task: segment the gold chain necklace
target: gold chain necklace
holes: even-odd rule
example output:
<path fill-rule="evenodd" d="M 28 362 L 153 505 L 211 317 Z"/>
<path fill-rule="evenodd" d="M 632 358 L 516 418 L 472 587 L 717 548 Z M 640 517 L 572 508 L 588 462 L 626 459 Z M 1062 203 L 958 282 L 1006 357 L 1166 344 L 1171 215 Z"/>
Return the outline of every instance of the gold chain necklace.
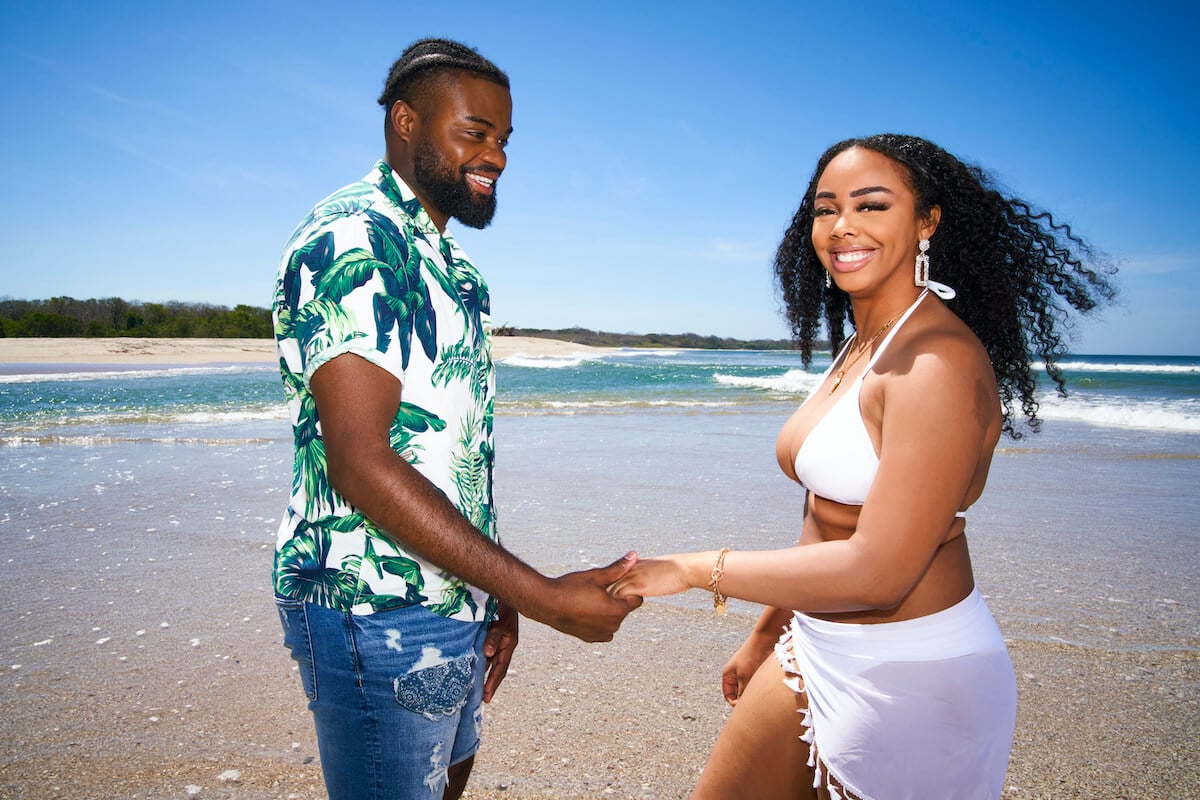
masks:
<path fill-rule="evenodd" d="M 856 347 L 853 357 L 846 361 L 836 373 L 828 394 L 833 394 L 841 383 L 846 371 L 860 359 L 863 354 L 870 350 L 875 342 L 900 319 L 908 309 L 905 309 L 886 322 L 861 347 Z"/>

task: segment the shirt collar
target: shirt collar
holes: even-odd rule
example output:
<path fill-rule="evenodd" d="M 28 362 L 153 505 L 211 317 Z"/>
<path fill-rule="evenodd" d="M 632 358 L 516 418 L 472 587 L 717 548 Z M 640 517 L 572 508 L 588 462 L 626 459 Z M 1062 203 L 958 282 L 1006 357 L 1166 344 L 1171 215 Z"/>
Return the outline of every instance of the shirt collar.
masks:
<path fill-rule="evenodd" d="M 450 235 L 438 230 L 416 195 L 403 179 L 398 176 L 390 165 L 384 160 L 379 160 L 366 180 L 374 185 L 396 206 L 415 221 L 416 227 L 425 234 L 440 237 Z"/>

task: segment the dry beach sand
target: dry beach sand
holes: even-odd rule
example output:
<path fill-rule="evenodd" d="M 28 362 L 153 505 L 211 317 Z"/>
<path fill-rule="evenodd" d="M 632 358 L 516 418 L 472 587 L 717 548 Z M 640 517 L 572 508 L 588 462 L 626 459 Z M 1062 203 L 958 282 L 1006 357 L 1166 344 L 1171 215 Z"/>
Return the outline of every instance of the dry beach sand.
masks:
<path fill-rule="evenodd" d="M 158 365 L 277 363 L 273 339 L 166 339 L 122 338 L 0 338 L 0 364 Z M 565 355 L 602 349 L 557 340 L 528 337 L 494 337 L 493 358 L 500 359 L 519 353 L 531 356 Z"/>
<path fill-rule="evenodd" d="M 292 664 L 283 648 L 269 585 L 273 520 L 251 514 L 279 514 L 277 495 L 264 500 L 268 511 L 229 513 L 230 527 L 262 528 L 263 536 L 225 534 L 199 519 L 173 527 L 163 524 L 164 510 L 141 496 L 105 501 L 124 504 L 122 525 L 93 536 L 74 535 L 69 510 L 46 508 L 43 518 L 8 519 L 0 525 L 0 632 L 6 660 L 0 664 L 0 797 L 14 800 L 160 798 L 312 799 L 324 797 L 312 726 Z M 484 740 L 467 799 L 686 798 L 728 711 L 718 692 L 719 672 L 754 620 L 652 602 L 631 616 L 612 644 L 584 644 L 526 620 L 511 673 L 486 713 Z M 1019 716 L 1005 798 L 1200 798 L 1200 655 L 1194 650 L 1124 652 L 1017 640 L 1010 645 L 1020 691 Z M 0 339 L 0 364 L 128 364 L 275 363 L 270 340 L 70 340 Z M 588 349 L 569 342 L 497 337 L 496 356 L 570 354 Z M 155 530 L 152 549 L 125 531 Z M 228 502 L 216 491 L 206 509 Z M 150 496 L 158 487 L 137 487 Z"/>

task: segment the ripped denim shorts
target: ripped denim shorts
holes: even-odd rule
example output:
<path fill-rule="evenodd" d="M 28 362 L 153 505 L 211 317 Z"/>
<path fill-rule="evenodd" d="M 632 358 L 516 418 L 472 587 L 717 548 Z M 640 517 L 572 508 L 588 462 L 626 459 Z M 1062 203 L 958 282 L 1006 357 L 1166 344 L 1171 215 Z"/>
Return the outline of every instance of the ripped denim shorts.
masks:
<path fill-rule="evenodd" d="M 482 691 L 485 663 L 482 650 L 487 624 L 445 619 L 418 605 L 367 615 L 354 615 L 313 604 L 276 596 L 276 601 L 284 633 L 284 643 L 297 663 L 303 688 L 315 721 L 321 765 L 330 800 L 442 797 L 448 768 L 472 756 L 478 747 L 482 720 Z"/>

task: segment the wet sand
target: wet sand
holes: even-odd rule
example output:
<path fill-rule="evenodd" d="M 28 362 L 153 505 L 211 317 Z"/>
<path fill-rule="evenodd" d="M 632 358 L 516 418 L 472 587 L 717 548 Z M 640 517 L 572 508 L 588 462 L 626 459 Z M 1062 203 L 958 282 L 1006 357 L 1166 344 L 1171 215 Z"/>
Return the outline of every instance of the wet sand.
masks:
<path fill-rule="evenodd" d="M 44 798 L 323 798 L 313 733 L 297 679 L 282 648 L 262 566 L 270 553 L 251 547 L 232 555 L 224 578 L 245 588 L 217 598 L 205 595 L 190 567 L 164 565 L 130 602 L 117 601 L 82 584 L 60 596 L 72 601 L 51 618 L 23 616 L 18 627 L 37 624 L 41 639 L 9 634 L 10 658 L 26 662 L 7 669 L 0 689 L 6 733 L 0 769 L 0 797 L 28 800 Z M 727 712 L 716 688 L 719 669 L 752 623 L 747 617 L 716 619 L 711 614 L 652 603 L 631 617 L 614 642 L 596 646 L 572 641 L 528 621 L 512 672 L 486 714 L 485 738 L 467 796 L 470 800 L 528 798 L 686 798 Z M 1116 654 L 1017 642 L 1012 649 L 1022 700 L 1005 798 L 1179 798 L 1200 796 L 1195 653 Z"/>
<path fill-rule="evenodd" d="M 269 584 L 273 532 L 284 503 L 288 458 L 285 445 L 249 442 L 226 448 L 127 442 L 111 446 L 10 448 L 0 465 L 0 628 L 6 661 L 0 665 L 0 798 L 221 798 L 255 800 L 324 797 L 312 726 L 292 663 L 283 649 Z M 718 691 L 719 670 L 752 625 L 753 618 L 652 602 L 631 616 L 612 644 L 584 644 L 527 621 L 511 674 L 486 713 L 485 734 L 467 799 L 686 798 L 728 711 Z M 1200 652 L 1193 648 L 1133 651 L 1022 641 L 1010 643 L 1020 694 L 1018 724 L 1004 798 L 1200 798 Z M 232 362 L 275 361 L 270 341 L 236 344 L 158 349 L 171 340 L 156 340 L 147 353 L 112 353 L 135 364 Z M 126 340 L 61 340 L 0 340 L 0 364 L 37 350 L 43 363 L 83 363 L 79 342 L 131 346 Z M 539 494 L 527 482 L 545 479 L 544 470 L 510 468 L 504 504 L 516 529 L 526 511 L 514 500 Z M 583 348 L 558 342 L 544 345 L 566 355 Z M 532 355 L 520 339 L 497 339 Z M 185 351 L 201 361 L 179 361 Z"/>
<path fill-rule="evenodd" d="M 86 486 L 65 495 L 44 471 L 43 448 L 16 448 L 8 453 L 4 475 L 0 610 L 6 661 L 0 667 L 0 797 L 15 800 L 201 797 L 252 800 L 323 798 L 315 739 L 298 678 L 283 647 L 270 589 L 271 538 L 283 500 L 282 487 L 254 482 L 255 462 L 286 470 L 284 447 L 250 444 L 233 449 L 129 444 L 77 449 L 76 462 L 92 466 L 101 494 Z M 512 670 L 486 715 L 484 742 L 467 796 L 471 800 L 687 797 L 728 712 L 718 690 L 719 670 L 752 626 L 753 617 L 651 602 L 630 616 L 612 644 L 583 644 L 526 620 Z M 1137 652 L 1015 641 L 1010 644 L 1020 691 L 1019 716 L 1005 798 L 1200 798 L 1200 656 L 1195 649 Z M 125 476 L 145 473 L 158 478 L 116 485 Z M 150 465 L 153 458 L 172 462 L 175 470 Z"/>

